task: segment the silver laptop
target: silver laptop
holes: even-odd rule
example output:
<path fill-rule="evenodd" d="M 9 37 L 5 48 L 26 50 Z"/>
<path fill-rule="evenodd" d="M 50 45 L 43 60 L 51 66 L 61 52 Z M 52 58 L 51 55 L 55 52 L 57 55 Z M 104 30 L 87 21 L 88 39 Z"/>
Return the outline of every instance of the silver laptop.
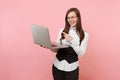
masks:
<path fill-rule="evenodd" d="M 32 24 L 31 27 L 32 32 L 33 40 L 35 44 L 45 46 L 49 48 L 50 49 L 54 49 L 65 48 L 70 47 L 68 45 L 58 44 L 54 42 L 51 42 L 48 28 L 46 27 L 34 24 Z"/>

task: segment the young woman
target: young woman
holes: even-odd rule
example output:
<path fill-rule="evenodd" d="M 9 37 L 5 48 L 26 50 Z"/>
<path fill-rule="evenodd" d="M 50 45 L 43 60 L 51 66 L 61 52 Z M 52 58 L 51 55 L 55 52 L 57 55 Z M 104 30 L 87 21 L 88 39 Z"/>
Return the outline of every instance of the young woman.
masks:
<path fill-rule="evenodd" d="M 57 51 L 56 57 L 55 57 L 52 69 L 53 75 L 54 80 L 78 80 L 79 76 L 79 67 L 78 56 L 83 56 L 86 50 L 86 48 L 88 40 L 88 33 L 83 31 L 83 30 L 81 22 L 81 18 L 79 10 L 76 8 L 70 8 L 67 12 L 65 18 L 65 27 L 64 29 L 60 29 L 59 34 L 58 32 L 57 43 L 66 44 L 70 46 L 67 48 L 62 48 L 58 50 Z"/>

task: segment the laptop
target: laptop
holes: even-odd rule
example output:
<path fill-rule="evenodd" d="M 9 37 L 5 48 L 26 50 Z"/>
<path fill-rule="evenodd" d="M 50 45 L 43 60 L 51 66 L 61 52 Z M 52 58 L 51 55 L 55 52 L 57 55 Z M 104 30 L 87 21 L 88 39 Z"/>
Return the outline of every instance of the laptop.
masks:
<path fill-rule="evenodd" d="M 35 44 L 45 46 L 49 48 L 49 49 L 53 49 L 66 48 L 70 46 L 66 45 L 60 44 L 53 42 L 51 42 L 48 28 L 46 27 L 34 24 L 33 24 L 30 26 L 32 31 L 33 40 Z"/>

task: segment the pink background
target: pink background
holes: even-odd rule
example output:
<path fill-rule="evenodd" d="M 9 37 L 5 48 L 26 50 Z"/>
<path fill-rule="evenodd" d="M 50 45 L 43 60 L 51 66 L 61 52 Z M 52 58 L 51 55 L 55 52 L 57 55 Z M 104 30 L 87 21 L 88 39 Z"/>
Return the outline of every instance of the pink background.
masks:
<path fill-rule="evenodd" d="M 90 35 L 87 49 L 86 53 L 80 60 L 80 80 L 120 80 L 120 23 L 119 25 L 120 19 L 120 0 L 42 0 L 0 0 L 0 80 L 53 80 L 52 75 L 51 68 L 55 55 L 56 54 L 49 51 L 51 50 L 44 49 L 33 43 L 32 36 L 30 28 L 31 23 L 47 26 L 50 30 L 51 40 L 55 41 L 57 34 L 59 29 L 64 26 L 64 20 L 65 14 L 68 9 L 72 7 L 76 7 L 80 10 L 82 19 L 83 27 L 85 31 L 89 32 L 89 36 Z"/>

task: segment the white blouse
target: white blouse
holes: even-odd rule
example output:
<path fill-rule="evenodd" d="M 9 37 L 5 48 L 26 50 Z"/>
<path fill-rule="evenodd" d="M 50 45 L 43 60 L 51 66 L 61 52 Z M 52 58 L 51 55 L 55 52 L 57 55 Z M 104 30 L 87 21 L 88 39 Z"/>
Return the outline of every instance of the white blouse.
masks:
<path fill-rule="evenodd" d="M 66 44 L 72 47 L 79 56 L 83 56 L 85 53 L 87 45 L 88 39 L 88 33 L 87 32 L 83 32 L 85 33 L 85 36 L 81 43 L 81 45 L 78 44 L 80 44 L 80 40 L 78 34 L 76 32 L 76 28 L 74 27 L 70 27 L 69 34 L 69 35 L 73 37 L 72 41 L 70 42 L 66 41 L 68 40 L 62 39 L 62 44 Z M 77 61 L 69 64 L 66 60 L 59 61 L 57 58 L 58 57 L 55 57 L 54 62 L 54 66 L 60 70 L 70 72 L 68 71 L 72 71 L 76 69 L 77 69 L 78 65 L 79 67 L 79 62 Z M 56 42 L 59 43 L 60 43 L 61 33 L 63 32 L 63 28 L 61 29 L 60 30 L 58 34 L 58 36 Z"/>

